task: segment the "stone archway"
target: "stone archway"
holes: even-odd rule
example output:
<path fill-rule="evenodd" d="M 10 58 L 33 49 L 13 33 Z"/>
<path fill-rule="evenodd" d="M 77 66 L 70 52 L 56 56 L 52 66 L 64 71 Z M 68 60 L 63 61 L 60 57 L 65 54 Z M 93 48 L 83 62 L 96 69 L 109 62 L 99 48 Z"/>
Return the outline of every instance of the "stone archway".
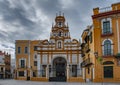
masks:
<path fill-rule="evenodd" d="M 52 65 L 53 65 L 51 70 L 54 76 L 48 79 L 51 81 L 66 81 L 67 71 L 66 70 L 67 62 L 65 58 L 61 57 L 58 57 L 54 59 L 52 63 Z"/>

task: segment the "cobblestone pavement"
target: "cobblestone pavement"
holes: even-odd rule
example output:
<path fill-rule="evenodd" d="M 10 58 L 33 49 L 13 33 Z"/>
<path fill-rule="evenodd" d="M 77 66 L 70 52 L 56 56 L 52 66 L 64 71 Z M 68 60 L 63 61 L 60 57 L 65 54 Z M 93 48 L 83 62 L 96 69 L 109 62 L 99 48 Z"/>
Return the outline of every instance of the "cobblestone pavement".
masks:
<path fill-rule="evenodd" d="M 102 83 L 104 84 L 100 83 L 77 83 L 63 82 L 43 82 L 29 81 L 15 80 L 0 80 L 0 85 L 120 85 L 120 83 Z"/>

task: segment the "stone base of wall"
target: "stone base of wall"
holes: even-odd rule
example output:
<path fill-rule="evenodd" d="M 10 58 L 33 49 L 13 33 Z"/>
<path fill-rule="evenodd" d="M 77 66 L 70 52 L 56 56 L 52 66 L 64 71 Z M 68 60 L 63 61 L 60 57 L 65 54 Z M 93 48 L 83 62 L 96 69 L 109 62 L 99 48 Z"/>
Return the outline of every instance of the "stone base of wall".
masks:
<path fill-rule="evenodd" d="M 27 78 L 25 77 L 19 77 L 14 79 L 18 80 L 27 80 Z"/>
<path fill-rule="evenodd" d="M 45 77 L 31 77 L 31 79 L 29 80 L 34 81 L 39 81 L 48 82 L 48 79 Z"/>
<path fill-rule="evenodd" d="M 107 79 L 102 79 L 104 80 L 100 79 L 94 79 L 93 82 L 112 82 L 110 83 L 120 82 L 120 78 L 116 79 L 118 78 L 115 79 L 109 78 Z"/>
<path fill-rule="evenodd" d="M 85 82 L 85 79 L 84 81 L 82 77 L 69 77 L 71 78 L 67 79 L 67 82 Z"/>

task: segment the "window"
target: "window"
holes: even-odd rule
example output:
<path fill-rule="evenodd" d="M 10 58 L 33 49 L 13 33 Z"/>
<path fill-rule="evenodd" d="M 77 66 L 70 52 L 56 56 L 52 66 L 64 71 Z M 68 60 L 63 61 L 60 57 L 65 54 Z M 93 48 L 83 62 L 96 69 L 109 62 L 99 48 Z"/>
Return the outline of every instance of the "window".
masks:
<path fill-rule="evenodd" d="M 37 59 L 37 55 L 36 56 L 35 54 L 34 59 Z"/>
<path fill-rule="evenodd" d="M 36 77 L 36 72 L 33 72 L 33 77 Z"/>
<path fill-rule="evenodd" d="M 60 27 L 62 27 L 62 22 L 59 22 L 58 25 Z"/>
<path fill-rule="evenodd" d="M 110 22 L 111 21 L 104 21 L 103 24 L 103 34 L 107 34 L 111 33 Z"/>
<path fill-rule="evenodd" d="M 42 72 L 42 77 L 46 77 L 46 69 L 47 65 L 42 65 L 42 69 L 43 67 Z"/>
<path fill-rule="evenodd" d="M 28 53 L 28 47 L 25 47 L 25 53 Z"/>
<path fill-rule="evenodd" d="M 106 40 L 104 43 L 104 55 L 106 56 L 107 55 L 111 55 L 112 53 L 111 45 L 111 41 L 110 40 Z"/>
<path fill-rule="evenodd" d="M 20 62 L 21 64 L 20 63 L 21 68 L 25 68 L 25 60 L 21 60 Z"/>
<path fill-rule="evenodd" d="M 59 32 L 58 36 L 61 36 L 61 32 Z"/>
<path fill-rule="evenodd" d="M 1 67 L 1 72 L 3 72 L 3 67 Z"/>
<path fill-rule="evenodd" d="M 61 42 L 58 42 L 58 48 L 61 48 Z"/>
<path fill-rule="evenodd" d="M 19 71 L 19 76 L 22 76 L 20 77 L 24 76 L 24 71 Z"/>
<path fill-rule="evenodd" d="M 37 46 L 34 46 L 34 51 L 38 50 L 37 49 Z"/>
<path fill-rule="evenodd" d="M 90 68 L 88 66 L 88 74 L 90 74 Z"/>
<path fill-rule="evenodd" d="M 77 77 L 77 65 L 72 65 L 72 75 L 73 77 Z"/>
<path fill-rule="evenodd" d="M 19 46 L 18 48 L 18 53 L 20 53 L 21 52 L 21 48 Z"/>
<path fill-rule="evenodd" d="M 104 66 L 104 78 L 113 78 L 113 66 Z"/>
<path fill-rule="evenodd" d="M 66 32 L 65 35 L 66 36 L 67 36 Z"/>
<path fill-rule="evenodd" d="M 34 66 L 37 66 L 37 61 L 34 61 Z"/>

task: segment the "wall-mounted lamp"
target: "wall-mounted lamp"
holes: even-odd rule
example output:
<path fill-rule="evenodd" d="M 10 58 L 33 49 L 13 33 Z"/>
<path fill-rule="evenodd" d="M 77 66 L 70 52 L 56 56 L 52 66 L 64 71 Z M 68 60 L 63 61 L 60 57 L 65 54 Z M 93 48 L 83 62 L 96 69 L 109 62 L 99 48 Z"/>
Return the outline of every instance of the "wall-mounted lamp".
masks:
<path fill-rule="evenodd" d="M 98 52 L 94 52 L 95 57 L 98 58 Z"/>

